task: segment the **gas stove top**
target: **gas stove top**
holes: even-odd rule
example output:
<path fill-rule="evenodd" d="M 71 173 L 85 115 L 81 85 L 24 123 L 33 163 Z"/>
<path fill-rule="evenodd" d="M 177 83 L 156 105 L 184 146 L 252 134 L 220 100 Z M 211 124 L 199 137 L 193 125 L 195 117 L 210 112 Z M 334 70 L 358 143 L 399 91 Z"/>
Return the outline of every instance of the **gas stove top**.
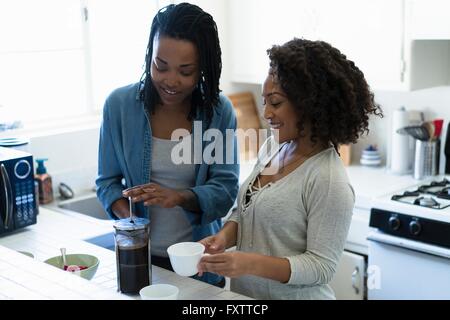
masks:
<path fill-rule="evenodd" d="M 450 177 L 445 177 L 441 176 L 433 179 L 420 182 L 415 185 L 398 190 L 377 198 L 373 202 L 373 208 L 375 208 L 401 214 L 435 220 L 450 223 Z"/>
<path fill-rule="evenodd" d="M 432 181 L 428 184 L 423 184 L 418 186 L 412 190 L 407 190 L 402 193 L 393 195 L 391 198 L 391 200 L 397 201 L 409 204 L 433 209 L 440 210 L 450 207 L 450 181 L 445 178 L 439 181 Z"/>

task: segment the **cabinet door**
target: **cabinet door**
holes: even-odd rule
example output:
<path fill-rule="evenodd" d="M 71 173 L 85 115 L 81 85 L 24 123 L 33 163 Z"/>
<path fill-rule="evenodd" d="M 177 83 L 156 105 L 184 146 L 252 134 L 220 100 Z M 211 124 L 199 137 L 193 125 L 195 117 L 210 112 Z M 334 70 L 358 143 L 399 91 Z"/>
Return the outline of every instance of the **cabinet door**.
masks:
<path fill-rule="evenodd" d="M 330 284 L 335 293 L 337 300 L 360 300 L 364 299 L 365 293 L 365 261 L 364 256 L 344 251 L 342 255 L 333 279 Z"/>
<path fill-rule="evenodd" d="M 450 39 L 450 25 L 449 21 L 450 17 L 450 1 L 446 0 L 408 0 L 406 4 L 409 15 L 410 23 L 410 35 L 412 39 L 423 40 L 435 40 Z"/>
<path fill-rule="evenodd" d="M 248 0 L 244 1 L 232 0 L 230 6 L 230 19 L 233 69 L 232 74 L 232 81 L 262 83 L 267 69 L 268 61 L 266 51 L 272 44 L 281 44 L 295 37 L 316 40 L 324 40 L 335 46 L 350 58 L 364 73 L 371 87 L 377 89 L 389 89 L 402 87 L 402 66 L 403 24 L 402 15 L 403 9 L 401 0 L 387 0 L 371 1 L 349 0 L 334 1 L 330 0 L 279 0 L 275 2 L 267 0 Z"/>
<path fill-rule="evenodd" d="M 305 1 L 285 0 L 277 0 L 275 3 L 271 0 L 230 0 L 229 17 L 231 48 L 232 70 L 231 81 L 262 84 L 267 74 L 269 67 L 269 59 L 267 53 L 267 49 L 276 44 L 282 44 L 295 37 L 301 37 L 299 11 L 296 9 Z"/>
<path fill-rule="evenodd" d="M 358 66 L 364 74 L 370 86 L 374 89 L 390 89 L 402 87 L 402 52 L 403 38 L 402 4 L 401 0 L 384 0 L 374 1 L 344 0 L 338 1 L 320 0 L 314 1 L 318 15 L 316 32 L 319 39 L 326 41 L 337 48 Z"/>
<path fill-rule="evenodd" d="M 259 32 L 259 21 L 261 17 L 254 13 L 259 1 L 253 0 L 239 1 L 241 0 L 231 0 L 230 7 L 229 23 L 231 30 L 231 38 L 232 80 L 237 82 L 262 83 L 263 79 L 263 69 L 268 67 L 268 61 L 265 60 L 263 38 Z"/>

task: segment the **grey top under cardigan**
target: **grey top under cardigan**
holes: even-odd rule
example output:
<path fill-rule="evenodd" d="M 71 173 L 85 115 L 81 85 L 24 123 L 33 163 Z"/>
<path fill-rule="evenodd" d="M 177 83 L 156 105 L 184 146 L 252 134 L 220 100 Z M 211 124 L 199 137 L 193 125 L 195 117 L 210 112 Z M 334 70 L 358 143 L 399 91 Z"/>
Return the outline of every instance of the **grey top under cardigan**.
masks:
<path fill-rule="evenodd" d="M 150 226 L 151 246 L 151 254 L 162 257 L 168 257 L 167 248 L 174 243 L 192 241 L 192 227 L 184 211 L 179 205 L 172 208 L 165 208 L 156 205 L 151 206 L 150 215 L 151 222 Z M 153 152 L 152 153 L 152 163 L 151 182 L 155 183 L 163 187 L 178 190 L 188 189 L 195 185 L 195 165 L 192 163 L 186 163 L 176 164 L 171 160 L 172 149 L 180 142 L 152 137 Z"/>
<path fill-rule="evenodd" d="M 270 138 L 261 149 L 260 160 L 249 177 L 243 184 L 238 196 L 238 210 L 228 219 L 238 223 L 237 251 L 254 252 L 271 256 L 288 258 L 290 264 L 291 274 L 289 281 L 285 283 L 250 275 L 231 279 L 231 290 L 246 295 L 259 299 L 335 299 L 334 293 L 328 284 L 332 279 L 344 247 L 351 221 L 355 198 L 354 193 L 341 160 L 333 147 L 329 148 L 311 157 L 289 174 L 277 181 L 269 183 L 253 194 L 249 203 L 244 206 L 246 191 L 264 167 L 271 160 L 271 156 L 262 159 L 262 155 L 270 154 L 275 155 L 279 148 Z"/>

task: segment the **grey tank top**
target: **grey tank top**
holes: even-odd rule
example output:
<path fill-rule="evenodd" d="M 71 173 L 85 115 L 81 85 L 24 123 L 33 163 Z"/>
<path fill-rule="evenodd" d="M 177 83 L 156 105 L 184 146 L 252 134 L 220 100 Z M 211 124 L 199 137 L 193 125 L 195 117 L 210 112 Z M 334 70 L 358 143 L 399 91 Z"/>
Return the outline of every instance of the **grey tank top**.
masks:
<path fill-rule="evenodd" d="M 151 251 L 152 255 L 167 257 L 167 248 L 174 243 L 188 241 L 192 241 L 192 227 L 186 216 L 184 210 L 179 206 L 172 208 L 162 208 L 158 206 L 150 206 L 150 217 L 151 221 L 150 225 Z M 151 182 L 161 185 L 163 187 L 180 190 L 189 188 L 195 186 L 195 164 L 174 164 L 171 158 L 172 148 L 180 142 L 152 137 L 152 145 Z"/>

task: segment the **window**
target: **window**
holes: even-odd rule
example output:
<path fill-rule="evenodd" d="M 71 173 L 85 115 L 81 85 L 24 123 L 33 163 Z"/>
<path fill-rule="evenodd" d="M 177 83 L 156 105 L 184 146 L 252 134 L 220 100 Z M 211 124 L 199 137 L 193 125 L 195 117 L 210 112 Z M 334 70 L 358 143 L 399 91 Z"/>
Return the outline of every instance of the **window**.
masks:
<path fill-rule="evenodd" d="M 1 0 L 0 5 L 0 106 L 6 108 L 25 124 L 50 119 L 65 118 L 95 113 L 102 109 L 105 98 L 114 88 L 138 81 L 142 75 L 146 49 L 151 23 L 158 7 L 158 0 Z"/>

